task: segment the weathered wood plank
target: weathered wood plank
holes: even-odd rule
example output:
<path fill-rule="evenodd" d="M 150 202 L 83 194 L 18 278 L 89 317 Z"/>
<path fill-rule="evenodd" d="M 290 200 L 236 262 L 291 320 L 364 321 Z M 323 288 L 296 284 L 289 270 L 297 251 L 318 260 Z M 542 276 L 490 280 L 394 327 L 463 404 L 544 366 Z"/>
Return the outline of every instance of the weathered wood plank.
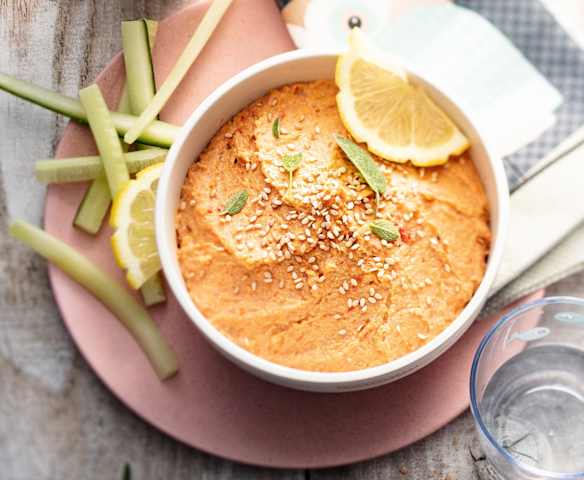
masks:
<path fill-rule="evenodd" d="M 135 479 L 295 479 L 451 479 L 488 479 L 488 470 L 480 456 L 469 412 L 432 436 L 399 452 L 369 462 L 342 468 L 311 472 L 271 470 L 242 466 L 201 453 L 172 440 L 137 418 L 106 390 L 74 348 L 62 324 L 50 291 L 44 262 L 11 240 L 7 234 L 8 219 L 15 215 L 37 223 L 41 220 L 45 189 L 32 178 L 32 166 L 35 159 L 51 156 L 65 122 L 51 113 L 0 93 L 0 288 L 0 477 L 13 480 L 120 478 L 124 463 L 131 463 Z M 121 0 L 117 3 L 94 0 L 0 0 L 0 69 L 72 95 L 93 79 L 120 47 L 119 20 L 144 17 L 161 18 L 188 0 Z M 555 294 L 584 295 L 584 275 L 569 278 L 549 291 Z"/>

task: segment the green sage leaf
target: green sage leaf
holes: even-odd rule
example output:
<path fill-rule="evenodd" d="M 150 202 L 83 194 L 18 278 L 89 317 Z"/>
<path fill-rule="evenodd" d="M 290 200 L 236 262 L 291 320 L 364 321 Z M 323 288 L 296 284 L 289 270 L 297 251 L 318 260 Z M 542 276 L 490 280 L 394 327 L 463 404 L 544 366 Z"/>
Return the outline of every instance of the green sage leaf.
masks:
<path fill-rule="evenodd" d="M 244 207 L 248 199 L 249 195 L 248 190 L 241 190 L 233 195 L 227 200 L 224 211 L 220 214 L 225 215 L 234 215 L 240 212 Z"/>
<path fill-rule="evenodd" d="M 385 193 L 387 185 L 385 177 L 383 173 L 369 153 L 352 141 L 339 135 L 334 135 L 337 144 L 357 169 L 365 181 L 376 194 L 376 198 Z"/>
<path fill-rule="evenodd" d="M 400 233 L 398 228 L 394 224 L 387 220 L 383 219 L 379 219 L 369 224 L 369 228 L 371 232 L 381 239 L 390 242 L 397 241 L 400 237 Z"/>

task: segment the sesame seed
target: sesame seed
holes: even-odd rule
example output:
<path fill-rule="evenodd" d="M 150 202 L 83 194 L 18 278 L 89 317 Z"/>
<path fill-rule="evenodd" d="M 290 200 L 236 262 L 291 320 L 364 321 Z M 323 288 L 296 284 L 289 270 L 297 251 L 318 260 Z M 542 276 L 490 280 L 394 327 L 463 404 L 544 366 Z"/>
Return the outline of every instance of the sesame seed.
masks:
<path fill-rule="evenodd" d="M 352 308 L 352 299 L 348 298 L 350 299 L 347 299 L 347 304 L 348 308 Z"/>
<path fill-rule="evenodd" d="M 292 272 L 294 270 L 294 266 L 291 265 L 287 267 L 287 272 Z"/>
<path fill-rule="evenodd" d="M 228 139 L 231 139 L 233 137 L 233 133 L 227 132 L 229 133 L 225 133 L 224 137 Z"/>
<path fill-rule="evenodd" d="M 351 277 L 350 282 L 352 286 L 357 286 L 358 284 L 357 280 L 353 278 L 352 279 Z"/>
<path fill-rule="evenodd" d="M 366 302 L 366 299 L 362 297 L 359 301 L 359 305 L 362 307 L 365 306 Z"/>
<path fill-rule="evenodd" d="M 341 286 L 338 290 L 341 295 L 345 295 L 346 294 L 346 290 Z"/>
<path fill-rule="evenodd" d="M 432 237 L 434 238 L 431 238 L 430 242 L 434 245 L 438 245 L 438 243 L 439 243 L 437 238 L 436 237 Z"/>
<path fill-rule="evenodd" d="M 311 290 L 314 291 L 318 290 L 318 284 L 314 284 L 311 286 Z"/>
<path fill-rule="evenodd" d="M 257 283 L 258 282 L 254 281 L 251 283 L 251 287 L 252 291 L 256 291 L 257 287 Z"/>
<path fill-rule="evenodd" d="M 279 285 L 278 285 L 280 289 L 284 288 L 285 284 L 285 282 L 283 279 L 279 281 Z"/>
<path fill-rule="evenodd" d="M 344 329 L 340 329 L 342 330 L 339 330 L 338 334 L 341 336 L 345 336 L 347 333 L 348 332 Z M 339 317 L 340 319 L 340 316 Z"/>
<path fill-rule="evenodd" d="M 234 290 L 233 291 L 234 294 L 238 294 L 240 292 L 240 288 L 239 286 L 235 286 Z"/>
<path fill-rule="evenodd" d="M 451 268 L 450 265 L 446 264 L 444 266 L 444 271 L 448 273 L 451 272 Z"/>
<path fill-rule="evenodd" d="M 301 281 L 300 283 L 297 283 L 295 288 L 298 290 L 302 289 L 304 285 Z"/>
<path fill-rule="evenodd" d="M 364 314 L 368 309 L 367 305 L 366 305 L 362 307 L 361 310 Z"/>
<path fill-rule="evenodd" d="M 376 298 L 374 299 L 380 300 L 384 299 L 383 298 L 382 294 L 378 293 L 375 293 L 374 297 Z"/>
<path fill-rule="evenodd" d="M 310 264 L 314 263 L 316 260 L 317 259 L 313 256 L 311 257 L 309 257 L 308 262 Z"/>
<path fill-rule="evenodd" d="M 374 304 L 375 304 L 377 300 L 373 297 L 369 297 L 368 299 L 369 303 Z"/>

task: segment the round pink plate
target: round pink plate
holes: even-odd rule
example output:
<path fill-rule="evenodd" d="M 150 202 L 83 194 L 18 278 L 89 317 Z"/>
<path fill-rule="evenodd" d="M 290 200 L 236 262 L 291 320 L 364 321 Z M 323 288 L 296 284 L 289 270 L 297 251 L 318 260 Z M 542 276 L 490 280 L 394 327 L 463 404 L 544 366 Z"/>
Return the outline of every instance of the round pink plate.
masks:
<path fill-rule="evenodd" d="M 333 466 L 366 459 L 393 451 L 424 437 L 453 419 L 468 406 L 468 385 L 471 360 L 479 341 L 493 321 L 480 321 L 449 351 L 425 369 L 396 383 L 368 391 L 344 394 L 315 394 L 291 390 L 266 383 L 247 374 L 216 353 L 202 337 L 171 296 L 165 306 L 152 309 L 153 316 L 179 356 L 181 366 L 178 376 L 166 382 L 159 381 L 139 349 L 120 323 L 95 299 L 56 268 L 50 268 L 50 276 L 53 290 L 65 323 L 78 347 L 103 382 L 132 410 L 159 429 L 191 446 L 232 460 L 264 466 L 302 468 Z M 162 119 L 181 124 L 210 91 L 239 70 L 268 56 L 291 49 L 292 45 L 272 0 L 236 0 L 215 35 L 163 113 Z M 71 223 L 85 187 L 81 185 L 50 186 L 47 197 L 45 220 L 46 229 L 89 256 L 123 284 L 124 280 L 111 255 L 109 244 L 110 229 L 105 227 L 96 239 L 74 229 Z M 161 22 L 154 57 L 157 80 L 163 80 L 206 9 L 206 3 L 198 3 Z M 87 128 L 70 123 L 56 152 L 62 157 L 95 153 L 95 148 Z M 119 54 L 99 77 L 98 81 L 111 108 L 115 108 L 126 75 Z"/>

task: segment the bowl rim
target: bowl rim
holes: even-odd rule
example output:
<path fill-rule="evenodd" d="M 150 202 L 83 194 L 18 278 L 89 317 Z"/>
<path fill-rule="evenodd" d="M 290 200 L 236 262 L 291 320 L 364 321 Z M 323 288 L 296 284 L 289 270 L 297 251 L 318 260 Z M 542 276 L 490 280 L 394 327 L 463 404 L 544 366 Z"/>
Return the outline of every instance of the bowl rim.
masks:
<path fill-rule="evenodd" d="M 584 479 L 584 471 L 569 473 L 553 472 L 519 462 L 498 442 L 485 424 L 478 399 L 478 377 L 483 353 L 495 335 L 501 328 L 521 315 L 534 309 L 551 305 L 576 305 L 584 308 L 584 299 L 572 296 L 549 296 L 516 307 L 504 315 L 490 328 L 481 341 L 473 359 L 469 381 L 470 407 L 477 429 L 482 433 L 489 443 L 496 451 L 509 465 L 535 477 L 562 480 L 571 480 Z"/>
<path fill-rule="evenodd" d="M 175 267 L 175 255 L 167 234 L 170 221 L 173 229 L 176 220 L 167 218 L 166 209 L 171 189 L 170 178 L 180 152 L 195 128 L 210 108 L 240 83 L 271 68 L 287 63 L 310 58 L 338 56 L 342 52 L 337 49 L 299 49 L 270 57 L 243 70 L 226 81 L 201 102 L 181 128 L 177 137 L 168 153 L 159 182 L 155 210 L 155 225 L 157 246 L 160 253 L 161 263 L 167 282 L 185 313 L 212 345 L 238 364 L 265 378 L 276 379 L 287 385 L 322 387 L 338 385 L 351 386 L 389 376 L 393 373 L 403 371 L 403 375 L 397 375 L 392 381 L 410 373 L 432 361 L 454 343 L 471 324 L 472 312 L 478 312 L 486 299 L 493 283 L 502 258 L 509 216 L 509 199 L 507 179 L 501 159 L 494 156 L 473 123 L 469 119 L 464 110 L 431 82 L 411 68 L 406 68 L 407 72 L 423 80 L 452 103 L 479 135 L 482 146 L 486 152 L 493 176 L 496 204 L 490 207 L 499 209 L 498 223 L 490 228 L 496 228 L 497 235 L 492 241 L 486 270 L 479 286 L 466 306 L 448 326 L 428 343 L 410 353 L 386 363 L 358 370 L 338 372 L 326 372 L 303 370 L 278 364 L 256 355 L 239 346 L 218 330 L 199 310 L 192 300 L 184 283 L 180 269 Z M 424 363 L 420 362 L 424 359 L 429 359 Z"/>

